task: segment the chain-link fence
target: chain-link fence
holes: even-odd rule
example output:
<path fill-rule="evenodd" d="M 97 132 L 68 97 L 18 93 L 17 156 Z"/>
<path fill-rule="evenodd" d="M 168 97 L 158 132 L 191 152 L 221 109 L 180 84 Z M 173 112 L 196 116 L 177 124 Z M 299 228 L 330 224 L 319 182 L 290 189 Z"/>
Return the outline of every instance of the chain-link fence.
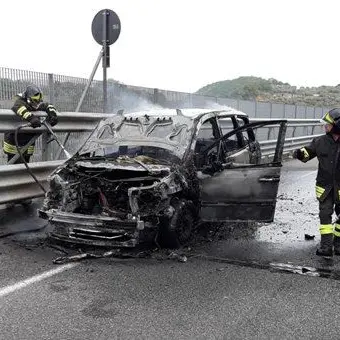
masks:
<path fill-rule="evenodd" d="M 319 118 L 329 108 L 313 107 L 241 100 L 198 95 L 196 94 L 133 86 L 121 84 L 109 79 L 108 84 L 108 104 L 109 112 L 115 112 L 120 109 L 129 111 L 149 109 L 155 107 L 178 108 L 221 108 L 227 106 L 237 109 L 246 113 L 251 117 L 298 118 Z M 75 111 L 81 96 L 87 84 L 88 79 L 29 71 L 5 68 L 0 67 L 0 108 L 10 108 L 13 102 L 13 97 L 18 93 L 23 91 L 28 84 L 35 84 L 41 87 L 46 100 L 52 103 L 61 111 Z M 94 80 L 91 85 L 80 109 L 83 112 L 103 112 L 103 96 L 102 81 Z"/>

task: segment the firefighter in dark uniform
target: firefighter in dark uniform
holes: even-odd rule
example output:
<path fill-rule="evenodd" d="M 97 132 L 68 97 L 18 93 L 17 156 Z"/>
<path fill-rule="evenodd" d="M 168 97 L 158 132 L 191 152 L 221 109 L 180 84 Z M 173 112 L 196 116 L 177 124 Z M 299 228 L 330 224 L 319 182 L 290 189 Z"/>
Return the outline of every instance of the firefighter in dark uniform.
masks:
<path fill-rule="evenodd" d="M 47 121 L 52 127 L 58 123 L 57 112 L 55 107 L 47 102 L 43 102 L 43 94 L 39 87 L 32 85 L 28 85 L 24 93 L 16 95 L 14 104 L 12 108 L 15 114 L 19 116 L 23 120 L 30 123 L 33 128 L 41 127 L 41 123 L 39 118 L 32 113 L 35 111 L 45 111 L 47 114 Z M 8 162 L 18 153 L 15 141 L 15 132 L 8 132 L 4 134 L 3 150 L 7 157 Z M 31 133 L 19 132 L 18 135 L 18 146 L 21 147 L 25 146 L 32 138 L 35 135 Z M 27 200 L 14 202 L 7 204 L 7 209 L 12 209 L 17 204 L 21 204 L 24 206 L 29 206 L 32 202 L 32 200 L 28 199 Z M 28 163 L 34 151 L 34 142 L 23 154 L 24 159 Z M 14 163 L 15 164 L 24 163 L 20 156 Z"/>
<path fill-rule="evenodd" d="M 315 253 L 321 256 L 332 256 L 334 246 L 334 255 L 340 255 L 340 108 L 334 108 L 325 114 L 322 120 L 325 124 L 325 135 L 318 137 L 312 140 L 311 144 L 300 149 L 294 151 L 293 157 L 305 162 L 317 157 L 319 162 L 316 183 L 316 196 L 319 202 L 319 212 L 320 224 L 319 229 L 321 236 L 320 246 Z M 333 211 L 338 216 L 333 229 L 332 219 Z"/>
<path fill-rule="evenodd" d="M 47 121 L 52 126 L 56 125 L 58 121 L 56 108 L 52 105 L 46 102 L 43 102 L 43 94 L 39 87 L 32 85 L 28 85 L 24 93 L 16 95 L 14 104 L 12 108 L 15 114 L 25 121 L 30 123 L 33 128 L 41 127 L 41 123 L 39 118 L 32 113 L 35 111 L 45 111 L 47 114 Z M 4 134 L 3 151 L 7 156 L 8 162 L 18 153 L 15 141 L 15 132 L 8 132 Z M 19 147 L 25 146 L 32 138 L 35 135 L 31 133 L 20 132 L 18 135 L 18 143 Z M 34 152 L 34 143 L 22 154 L 27 162 L 29 162 L 30 158 Z M 21 156 L 14 164 L 18 164 L 23 162 Z"/>

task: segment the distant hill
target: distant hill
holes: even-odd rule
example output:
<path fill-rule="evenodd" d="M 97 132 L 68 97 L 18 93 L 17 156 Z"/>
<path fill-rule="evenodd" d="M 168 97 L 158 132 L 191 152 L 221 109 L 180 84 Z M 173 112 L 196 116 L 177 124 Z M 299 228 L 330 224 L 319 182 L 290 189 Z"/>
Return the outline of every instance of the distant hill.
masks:
<path fill-rule="evenodd" d="M 217 82 L 204 86 L 196 92 L 198 94 L 211 96 L 231 98 L 235 99 L 252 100 L 271 102 L 302 105 L 315 106 L 340 106 L 340 84 L 335 86 L 303 87 L 298 88 L 287 83 L 282 82 L 272 78 L 266 79 L 250 76 L 245 76 L 230 80 L 226 80 Z"/>

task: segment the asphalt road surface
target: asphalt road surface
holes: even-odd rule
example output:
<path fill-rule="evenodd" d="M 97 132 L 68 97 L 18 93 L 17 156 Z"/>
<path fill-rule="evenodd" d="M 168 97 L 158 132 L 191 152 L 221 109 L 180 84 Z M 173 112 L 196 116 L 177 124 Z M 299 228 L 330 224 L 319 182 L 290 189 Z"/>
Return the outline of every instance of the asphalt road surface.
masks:
<path fill-rule="evenodd" d="M 53 264 L 52 260 L 63 253 L 47 245 L 44 232 L 25 233 L 0 239 L 0 339 L 213 339 L 339 339 L 340 290 L 340 258 L 327 259 L 315 257 L 315 249 L 319 240 L 318 231 L 318 207 L 314 195 L 314 186 L 316 163 L 304 164 L 292 161 L 286 163 L 283 170 L 275 222 L 269 225 L 228 226 L 180 251 L 189 259 L 184 263 L 169 258 L 167 252 L 154 252 L 150 258 L 134 259 L 96 259 L 60 265 Z M 45 221 L 37 219 L 34 209 L 28 211 L 18 206 L 10 215 L 2 210 L 0 217 L 2 234 L 43 226 Z M 310 235 L 312 240 L 305 240 L 305 234 Z"/>

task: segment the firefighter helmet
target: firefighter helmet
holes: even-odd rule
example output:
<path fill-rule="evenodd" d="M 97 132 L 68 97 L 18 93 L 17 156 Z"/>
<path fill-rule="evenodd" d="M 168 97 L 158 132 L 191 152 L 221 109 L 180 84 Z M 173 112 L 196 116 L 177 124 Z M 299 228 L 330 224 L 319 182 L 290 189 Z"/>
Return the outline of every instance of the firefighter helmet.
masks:
<path fill-rule="evenodd" d="M 335 108 L 325 113 L 325 114 L 322 118 L 322 122 L 324 123 L 333 125 L 333 127 L 331 131 L 332 132 L 339 134 L 340 132 L 340 108 Z"/>
<path fill-rule="evenodd" d="M 31 106 L 35 108 L 38 108 L 41 103 L 43 99 L 43 97 L 42 92 L 38 86 L 32 85 L 28 85 L 23 95 L 24 97 Z"/>
<path fill-rule="evenodd" d="M 326 114 L 322 117 L 322 121 L 327 123 L 329 124 L 333 124 L 338 120 L 340 119 L 340 108 L 335 108 L 325 113 Z"/>

